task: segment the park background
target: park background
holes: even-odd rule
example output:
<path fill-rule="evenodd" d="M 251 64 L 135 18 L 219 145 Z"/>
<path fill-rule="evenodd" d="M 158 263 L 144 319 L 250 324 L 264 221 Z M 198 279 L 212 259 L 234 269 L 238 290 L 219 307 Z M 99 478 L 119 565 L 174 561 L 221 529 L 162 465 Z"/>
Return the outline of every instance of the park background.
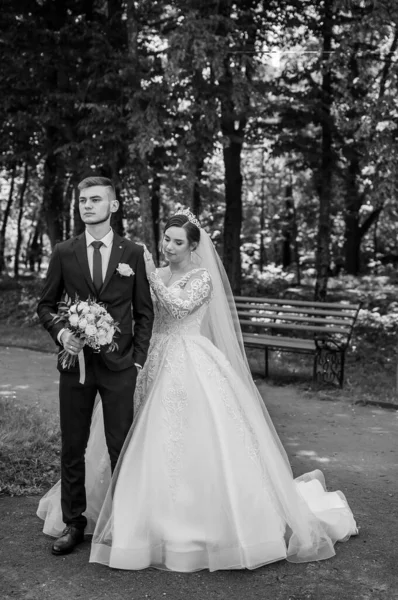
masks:
<path fill-rule="evenodd" d="M 235 294 L 356 302 L 363 302 L 349 352 L 344 390 L 312 384 L 310 360 L 294 355 L 273 353 L 272 381 L 280 385 L 294 385 L 305 393 L 352 402 L 397 406 L 396 378 L 398 317 L 398 200 L 397 195 L 398 173 L 398 6 L 395 0 L 239 0 L 127 0 L 4 0 L 1 11 L 0 66 L 0 344 L 54 352 L 53 341 L 37 322 L 36 304 L 53 245 L 84 230 L 79 216 L 77 183 L 92 173 L 113 178 L 121 206 L 112 223 L 117 232 L 147 245 L 158 260 L 162 224 L 179 206 L 190 207 L 210 234 L 222 258 Z M 58 432 L 56 420 L 44 426 L 39 413 L 18 411 L 7 401 L 5 389 L 1 408 L 2 446 L 1 489 L 6 493 L 40 492 L 58 477 Z M 249 354 L 254 373 L 262 371 L 261 357 Z"/>

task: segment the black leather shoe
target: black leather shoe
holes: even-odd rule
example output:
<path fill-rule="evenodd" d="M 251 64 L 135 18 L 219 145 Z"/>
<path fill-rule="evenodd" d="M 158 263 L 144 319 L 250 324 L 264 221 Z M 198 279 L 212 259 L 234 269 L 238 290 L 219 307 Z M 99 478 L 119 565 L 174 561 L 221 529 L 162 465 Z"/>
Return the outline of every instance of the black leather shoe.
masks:
<path fill-rule="evenodd" d="M 71 525 L 65 528 L 62 534 L 54 543 L 52 547 L 52 553 L 55 555 L 63 555 L 72 552 L 76 545 L 77 545 L 84 541 L 84 530 Z"/>

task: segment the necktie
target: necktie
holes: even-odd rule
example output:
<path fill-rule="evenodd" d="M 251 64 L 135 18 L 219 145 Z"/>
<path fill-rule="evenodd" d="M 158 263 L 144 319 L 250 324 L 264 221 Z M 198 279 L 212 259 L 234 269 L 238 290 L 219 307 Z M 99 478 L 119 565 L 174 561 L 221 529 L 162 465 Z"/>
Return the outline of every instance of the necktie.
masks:
<path fill-rule="evenodd" d="M 102 258 L 101 254 L 100 249 L 104 242 L 99 241 L 95 241 L 90 244 L 94 247 L 93 260 L 93 281 L 97 294 L 99 294 L 101 288 L 103 283 L 102 272 Z"/>

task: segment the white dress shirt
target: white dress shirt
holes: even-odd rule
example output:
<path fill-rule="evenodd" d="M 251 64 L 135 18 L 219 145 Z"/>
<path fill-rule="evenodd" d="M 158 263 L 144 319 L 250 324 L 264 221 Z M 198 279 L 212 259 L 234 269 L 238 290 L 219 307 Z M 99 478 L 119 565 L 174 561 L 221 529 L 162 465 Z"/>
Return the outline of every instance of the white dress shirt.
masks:
<path fill-rule="evenodd" d="M 85 232 L 87 251 L 88 262 L 91 276 L 93 280 L 93 259 L 94 249 L 92 245 L 91 245 L 93 241 L 101 241 L 103 244 L 100 249 L 102 260 L 102 278 L 104 282 L 106 275 L 113 243 L 114 233 L 112 229 L 111 229 L 104 237 L 99 240 L 97 240 L 91 236 L 87 230 Z"/>

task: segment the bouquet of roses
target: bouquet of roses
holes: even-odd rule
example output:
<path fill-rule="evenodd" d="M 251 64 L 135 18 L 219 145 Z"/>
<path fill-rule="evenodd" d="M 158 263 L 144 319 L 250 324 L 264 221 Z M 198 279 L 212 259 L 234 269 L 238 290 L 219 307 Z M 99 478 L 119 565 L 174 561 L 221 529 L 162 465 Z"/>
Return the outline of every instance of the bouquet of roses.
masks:
<path fill-rule="evenodd" d="M 55 323 L 62 322 L 75 336 L 84 340 L 85 344 L 92 348 L 95 352 L 99 352 L 102 346 L 109 345 L 107 352 L 112 352 L 118 347 L 114 339 L 116 332 L 120 332 L 118 324 L 108 312 L 103 304 L 96 302 L 90 298 L 85 301 L 80 301 L 77 295 L 74 303 L 67 295 L 59 304 L 58 314 L 53 316 Z M 84 360 L 82 351 L 77 355 L 73 355 L 64 349 L 59 353 L 59 360 L 63 368 L 68 368 L 74 365 L 78 358 L 81 372 L 80 380 L 83 384 L 85 377 Z"/>

